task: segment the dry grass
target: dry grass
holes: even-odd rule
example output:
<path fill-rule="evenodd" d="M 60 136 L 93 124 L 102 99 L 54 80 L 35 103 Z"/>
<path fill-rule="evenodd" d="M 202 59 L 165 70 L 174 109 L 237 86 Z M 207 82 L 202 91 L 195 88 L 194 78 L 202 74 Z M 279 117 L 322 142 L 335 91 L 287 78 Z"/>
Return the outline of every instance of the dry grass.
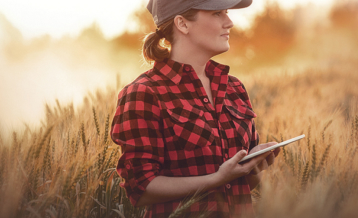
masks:
<path fill-rule="evenodd" d="M 109 123 L 109 117 L 113 114 L 117 92 L 109 88 L 104 94 L 100 90 L 94 95 L 90 94 L 85 98 L 83 107 L 75 110 L 72 105 L 64 106 L 58 105 L 54 108 L 47 107 L 46 119 L 42 121 L 42 127 L 37 130 L 26 129 L 24 133 L 20 134 L 14 133 L 12 145 L 8 146 L 2 143 L 1 148 L 0 186 L 1 190 L 0 207 L 3 217 L 42 217 L 46 216 L 57 217 L 114 217 L 120 213 L 128 217 L 132 214 L 140 215 L 141 211 L 127 206 L 123 213 L 121 204 L 129 205 L 119 184 L 121 180 L 114 169 L 120 154 L 119 147 L 115 145 L 108 139 Z"/>
<path fill-rule="evenodd" d="M 358 99 L 358 91 L 354 84 L 358 82 L 358 76 L 355 69 L 358 65 L 350 62 L 352 69 L 343 72 L 340 68 L 324 71 L 312 70 L 294 75 L 282 75 L 275 77 L 266 78 L 258 76 L 248 88 L 258 115 L 257 124 L 261 137 L 262 142 L 280 139 L 287 139 L 304 133 L 307 137 L 299 142 L 288 146 L 284 149 L 272 169 L 265 173 L 261 187 L 255 191 L 257 197 L 255 205 L 260 217 L 353 217 L 357 211 L 353 205 L 357 199 L 356 178 L 358 171 L 356 153 L 358 143 L 358 115 L 357 111 Z"/>
<path fill-rule="evenodd" d="M 262 184 L 253 191 L 254 204 L 259 217 L 355 217 L 358 211 L 356 204 L 358 196 L 356 185 L 358 168 L 357 159 L 358 129 L 358 90 L 356 86 L 358 82 L 358 64 L 356 31 L 358 8 L 354 1 L 336 6 L 330 14 L 331 25 L 313 30 L 312 34 L 302 34 L 303 27 L 298 25 L 286 28 L 301 11 L 297 10 L 290 16 L 275 6 L 270 7 L 262 15 L 258 17 L 248 35 L 238 31 L 234 34 L 242 37 L 243 41 L 233 43 L 233 52 L 217 58 L 233 64 L 232 73 L 242 80 L 249 92 L 255 111 L 258 115 L 256 122 L 262 142 L 284 140 L 304 133 L 307 137 L 299 142 L 288 146 L 283 150 L 272 168 L 265 173 Z M 56 107 L 46 106 L 46 111 L 40 129 L 28 127 L 22 132 L 13 132 L 11 142 L 0 138 L 0 217 L 140 217 L 144 210 L 133 208 L 126 197 L 124 191 L 119 185 L 122 181 L 115 171 L 116 163 L 120 155 L 119 147 L 109 139 L 109 125 L 116 106 L 116 97 L 121 85 L 87 94 L 81 107 L 75 108 L 71 105 L 62 105 L 57 101 Z M 184 208 L 194 202 L 190 199 L 182 204 Z M 280 52 L 273 58 L 271 51 L 277 48 Z M 173 217 L 178 217 L 183 209 L 174 212 Z M 251 70 L 251 74 L 242 74 L 242 69 Z M 270 26 L 272 30 L 263 29 L 261 25 Z M 122 41 L 125 37 L 134 38 L 128 34 L 123 36 Z M 273 30 L 285 30 L 278 34 Z M 281 34 L 284 40 L 276 40 Z"/>

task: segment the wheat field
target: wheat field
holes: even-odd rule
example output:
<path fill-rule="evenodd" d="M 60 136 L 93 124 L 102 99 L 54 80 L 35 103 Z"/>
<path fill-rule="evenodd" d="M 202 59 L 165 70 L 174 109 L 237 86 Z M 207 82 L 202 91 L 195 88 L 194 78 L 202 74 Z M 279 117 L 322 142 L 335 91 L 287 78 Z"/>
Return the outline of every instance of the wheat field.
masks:
<path fill-rule="evenodd" d="M 272 167 L 265 171 L 262 182 L 252 193 L 254 204 L 258 217 L 266 218 L 277 217 L 356 217 L 358 213 L 357 203 L 358 199 L 358 160 L 357 156 L 358 136 L 358 52 L 358 35 L 356 29 L 358 25 L 358 4 L 352 0 L 336 5 L 329 15 L 330 22 L 326 25 L 307 26 L 296 24 L 292 30 L 292 23 L 304 9 L 291 11 L 289 16 L 275 5 L 267 7 L 265 12 L 256 18 L 255 24 L 250 31 L 235 30 L 234 34 L 244 40 L 232 42 L 232 48 L 230 52 L 215 59 L 231 65 L 231 73 L 242 80 L 247 89 L 257 115 L 256 122 L 261 142 L 282 141 L 303 134 L 307 137 L 284 148 Z M 55 105 L 45 105 L 46 111 L 41 120 L 41 126 L 37 128 L 27 125 L 23 131 L 14 131 L 9 139 L 0 138 L 0 217 L 121 217 L 130 218 L 143 216 L 144 208 L 133 208 L 119 184 L 123 182 L 116 172 L 115 167 L 121 152 L 118 146 L 111 141 L 109 131 L 116 104 L 117 94 L 125 83 L 117 75 L 117 85 L 89 92 L 79 107 L 57 101 Z M 173 213 L 171 217 L 180 217 L 180 213 L 196 198 L 183 203 L 183 207 Z M 263 32 L 262 25 L 270 26 L 277 31 Z M 273 57 L 272 48 L 281 48 Z M 138 51 L 138 45 L 134 45 L 129 51 Z M 125 35 L 120 40 L 128 40 L 133 38 Z M 274 37 L 283 37 L 280 41 Z"/>

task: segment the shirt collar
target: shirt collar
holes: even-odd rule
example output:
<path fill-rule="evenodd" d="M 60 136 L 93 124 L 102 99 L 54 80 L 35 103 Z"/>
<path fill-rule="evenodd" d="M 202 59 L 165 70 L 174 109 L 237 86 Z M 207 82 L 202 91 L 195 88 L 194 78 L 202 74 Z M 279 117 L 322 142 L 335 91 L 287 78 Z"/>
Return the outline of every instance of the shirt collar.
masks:
<path fill-rule="evenodd" d="M 192 66 L 188 64 L 185 64 L 174 61 L 170 59 L 164 59 L 163 61 L 154 63 L 154 68 L 169 79 L 176 84 L 178 84 L 181 80 L 183 73 L 186 73 L 194 71 L 193 70 Z M 226 75 L 229 73 L 230 66 L 220 64 L 212 60 L 209 60 L 206 65 L 206 74 L 209 78 L 210 77 Z"/>

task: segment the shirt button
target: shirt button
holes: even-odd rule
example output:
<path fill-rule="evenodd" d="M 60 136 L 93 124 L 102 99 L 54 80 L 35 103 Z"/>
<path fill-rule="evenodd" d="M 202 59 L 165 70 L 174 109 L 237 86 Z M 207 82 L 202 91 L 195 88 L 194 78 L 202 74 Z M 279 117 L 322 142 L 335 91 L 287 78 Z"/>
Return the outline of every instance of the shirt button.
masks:
<path fill-rule="evenodd" d="M 188 66 L 186 66 L 185 69 L 185 71 L 189 72 L 190 71 L 190 67 Z"/>
<path fill-rule="evenodd" d="M 231 185 L 230 184 L 226 184 L 226 188 L 229 189 L 231 188 Z"/>
<path fill-rule="evenodd" d="M 128 163 L 126 166 L 126 169 L 130 170 L 128 169 L 130 169 L 130 165 Z"/>
<path fill-rule="evenodd" d="M 208 98 L 204 98 L 203 100 L 206 104 L 207 103 L 209 102 Z"/>
<path fill-rule="evenodd" d="M 225 154 L 225 158 L 228 159 L 228 154 Z"/>

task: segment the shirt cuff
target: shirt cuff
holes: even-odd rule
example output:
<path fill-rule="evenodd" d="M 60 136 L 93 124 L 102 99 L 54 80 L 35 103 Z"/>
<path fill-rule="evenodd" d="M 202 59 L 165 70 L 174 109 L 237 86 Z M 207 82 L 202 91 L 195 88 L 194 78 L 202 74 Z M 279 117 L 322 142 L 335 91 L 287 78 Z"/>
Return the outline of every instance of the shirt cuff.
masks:
<path fill-rule="evenodd" d="M 124 184 L 122 184 L 122 187 L 125 188 L 127 196 L 133 206 L 135 206 L 145 191 L 149 183 L 158 175 L 159 170 L 158 164 L 150 163 L 146 163 L 142 165 L 137 167 L 133 167 L 132 161 L 127 160 L 122 167 L 117 166 L 117 171 L 120 176 L 124 179 Z"/>

